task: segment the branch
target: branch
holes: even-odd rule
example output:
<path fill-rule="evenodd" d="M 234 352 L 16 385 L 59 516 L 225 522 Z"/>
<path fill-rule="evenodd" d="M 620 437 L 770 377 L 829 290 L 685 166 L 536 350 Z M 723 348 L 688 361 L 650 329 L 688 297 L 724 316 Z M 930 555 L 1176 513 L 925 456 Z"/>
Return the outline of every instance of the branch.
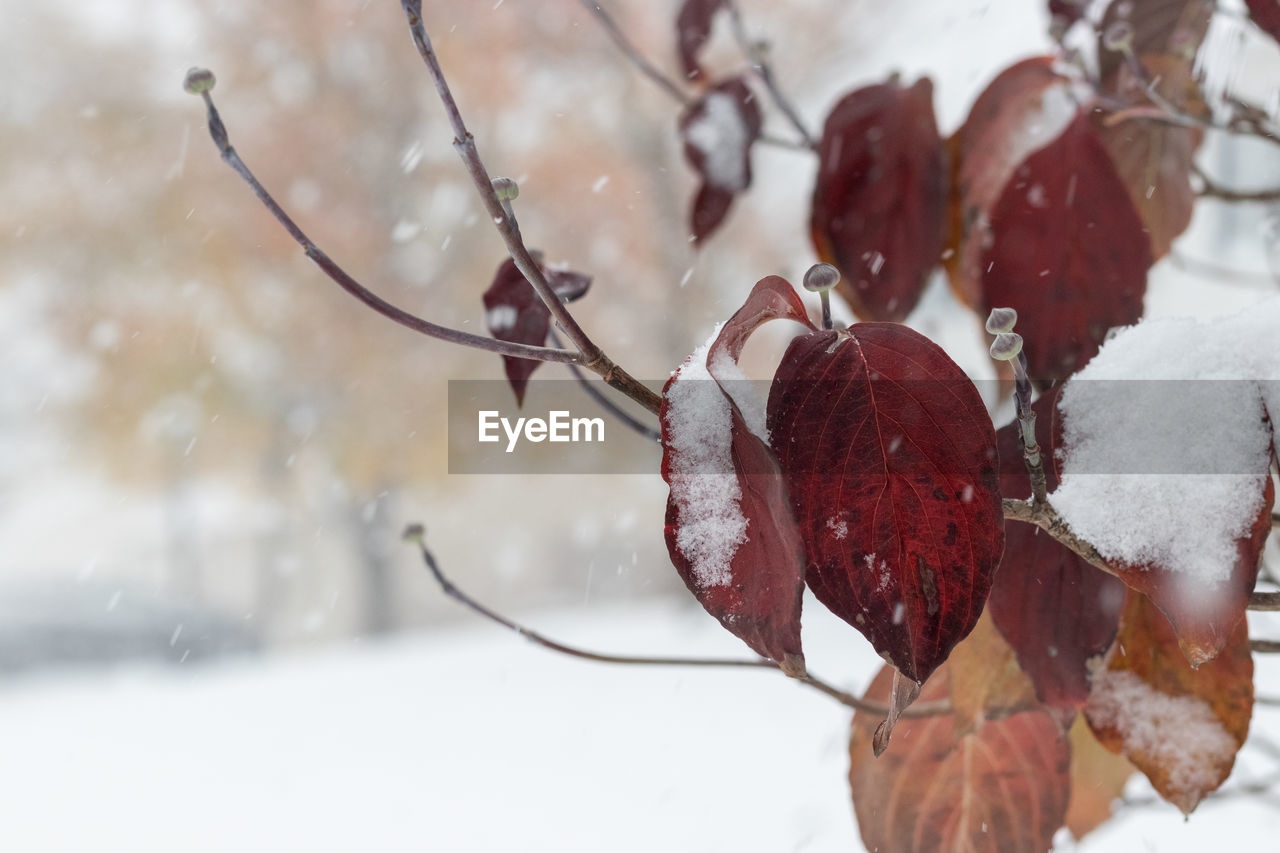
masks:
<path fill-rule="evenodd" d="M 598 390 L 596 386 L 586 377 L 576 364 L 566 365 L 575 379 L 582 386 L 583 392 L 627 427 L 647 439 L 656 442 L 661 443 L 661 432 L 642 423 L 633 417 L 614 403 Z M 557 346 L 561 345 L 558 337 L 553 330 L 549 332 L 552 342 Z"/>
<path fill-rule="evenodd" d="M 258 180 L 229 142 L 229 135 L 210 94 L 215 82 L 213 74 L 207 70 L 194 68 L 188 72 L 185 84 L 186 91 L 202 96 L 206 107 L 210 134 L 223 159 L 251 188 L 259 200 L 302 248 L 307 256 L 330 278 L 350 294 L 375 311 L 404 326 L 425 335 L 449 342 L 502 355 L 552 362 L 577 363 L 583 359 L 579 352 L 506 342 L 469 333 L 432 323 L 407 312 L 385 301 L 367 289 L 318 248 Z"/>
<path fill-rule="evenodd" d="M 1251 639 L 1250 644 L 1252 651 L 1256 653 L 1280 653 L 1280 640 Z"/>
<path fill-rule="evenodd" d="M 426 566 L 444 593 L 479 615 L 506 628 L 547 649 L 581 659 L 605 663 L 652 666 L 721 667 L 781 670 L 776 662 L 762 658 L 753 660 L 739 659 L 675 658 L 602 654 L 559 643 L 496 612 L 459 589 L 442 571 L 425 543 L 425 528 L 418 523 L 406 527 L 403 538 L 417 545 Z M 825 694 L 851 709 L 883 717 L 890 711 L 887 705 L 858 698 L 811 675 L 794 679 Z M 911 706 L 900 715 L 904 719 L 940 716 L 953 712 L 948 701 L 934 701 Z"/>
<path fill-rule="evenodd" d="M 1230 202 L 1269 202 L 1280 201 L 1280 188 L 1273 188 L 1264 190 L 1244 191 L 1228 189 L 1217 183 L 1197 164 L 1192 164 L 1192 171 L 1199 179 L 1202 185 L 1197 194 L 1202 197 L 1219 199 Z"/>
<path fill-rule="evenodd" d="M 630 41 L 608 12 L 598 3 L 591 0 L 580 0 L 580 5 L 595 18 L 614 43 L 617 48 L 641 73 L 652 81 L 667 94 L 683 106 L 688 106 L 695 100 L 689 95 L 672 79 L 647 60 Z"/>
<path fill-rule="evenodd" d="M 1250 599 L 1249 609 L 1256 611 L 1280 611 L 1280 592 L 1253 592 Z"/>
<path fill-rule="evenodd" d="M 494 190 L 493 181 L 480 159 L 473 136 L 467 129 L 421 19 L 421 0 L 402 0 L 413 40 L 433 81 L 455 135 L 454 144 L 492 221 L 503 240 L 514 263 L 538 294 L 556 322 L 581 353 L 580 364 L 603 377 L 606 383 L 625 394 L 653 413 L 658 414 L 660 397 L 610 360 L 580 327 L 554 292 L 538 264 L 528 250 Z"/>
<path fill-rule="evenodd" d="M 744 56 L 764 84 L 774 103 L 797 131 L 805 148 L 817 151 L 819 146 L 817 142 L 809 132 L 795 107 L 781 91 L 771 67 L 766 57 L 767 46 L 760 42 L 752 42 L 746 32 L 743 17 L 736 0 L 726 0 L 725 5 L 729 13 L 735 38 Z"/>

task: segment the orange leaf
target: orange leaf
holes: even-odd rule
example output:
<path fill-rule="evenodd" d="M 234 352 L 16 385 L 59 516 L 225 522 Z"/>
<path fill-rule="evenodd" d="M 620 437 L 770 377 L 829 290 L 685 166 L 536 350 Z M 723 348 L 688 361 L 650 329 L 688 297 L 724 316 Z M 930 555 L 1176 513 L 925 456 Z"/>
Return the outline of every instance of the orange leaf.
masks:
<path fill-rule="evenodd" d="M 1033 710 L 986 722 L 968 734 L 957 736 L 951 716 L 900 720 L 891 747 L 879 758 L 874 758 L 869 745 L 878 719 L 863 713 L 855 714 L 851 743 L 850 785 L 860 832 L 867 849 L 886 853 L 964 850 L 982 853 L 1044 853 L 1065 816 L 1069 792 L 1069 749 L 1067 739 L 1050 712 Z M 925 684 L 922 700 L 945 698 L 949 691 L 949 665 L 945 665 Z M 894 670 L 884 667 L 867 692 L 867 698 L 884 702 Z"/>
<path fill-rule="evenodd" d="M 1084 709 L 1089 725 L 1102 744 L 1113 751 L 1123 753 L 1148 778 L 1161 796 L 1189 814 L 1208 793 L 1219 787 L 1229 775 L 1237 753 L 1247 737 L 1253 706 L 1253 667 L 1246 624 L 1241 619 L 1217 658 L 1193 670 L 1181 652 L 1172 625 L 1145 595 L 1130 591 L 1122 614 L 1120 631 L 1104 667 L 1094 673 L 1091 696 Z"/>
<path fill-rule="evenodd" d="M 1013 650 L 996 629 L 988 608 L 983 613 L 971 634 L 955 647 L 949 659 L 952 704 L 955 709 L 955 723 L 957 734 L 963 734 L 982 726 L 990 710 L 1006 716 L 1013 710 L 1031 709 L 1039 705 L 1033 683 L 1019 665 Z"/>
<path fill-rule="evenodd" d="M 1071 747 L 1071 796 L 1065 824 L 1077 841 L 1110 818 L 1113 802 L 1121 796 L 1127 781 L 1136 771 L 1132 764 L 1124 757 L 1113 753 L 1100 744 L 1083 717 L 1077 717 L 1068 734 Z"/>

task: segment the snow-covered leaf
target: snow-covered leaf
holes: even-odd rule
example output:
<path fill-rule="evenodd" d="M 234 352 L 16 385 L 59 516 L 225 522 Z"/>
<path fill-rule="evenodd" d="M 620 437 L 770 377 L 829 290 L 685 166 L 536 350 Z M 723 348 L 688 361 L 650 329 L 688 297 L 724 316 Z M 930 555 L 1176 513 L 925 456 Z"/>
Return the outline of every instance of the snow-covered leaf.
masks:
<path fill-rule="evenodd" d="M 700 176 L 701 185 L 692 203 L 690 215 L 690 232 L 696 242 L 700 242 L 722 224 L 735 196 L 749 188 L 751 181 L 750 148 L 760 135 L 763 119 L 754 95 L 741 78 L 732 78 L 715 85 L 682 113 L 678 124 L 686 159 Z"/>

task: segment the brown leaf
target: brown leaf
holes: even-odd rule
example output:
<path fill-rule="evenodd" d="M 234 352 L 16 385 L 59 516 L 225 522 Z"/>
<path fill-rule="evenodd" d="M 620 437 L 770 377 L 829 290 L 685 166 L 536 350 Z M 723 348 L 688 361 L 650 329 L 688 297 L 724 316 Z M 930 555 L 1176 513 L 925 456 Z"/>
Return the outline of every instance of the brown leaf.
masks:
<path fill-rule="evenodd" d="M 818 256 L 840 269 L 842 277 L 836 288 L 862 320 L 903 321 L 917 303 L 928 275 L 938 261 L 943 243 L 948 181 L 945 146 L 938 133 L 933 110 L 931 81 L 924 77 L 909 89 L 892 82 L 863 88 L 844 96 L 828 115 L 819 149 L 819 165 L 812 202 L 811 233 Z"/>
<path fill-rule="evenodd" d="M 1146 596 L 1130 591 L 1122 617 L 1120 631 L 1105 666 L 1094 674 L 1092 692 L 1083 712 L 1099 741 L 1114 752 L 1122 752 L 1149 779 L 1159 794 L 1189 814 L 1207 794 L 1219 787 L 1228 778 L 1237 753 L 1247 737 L 1253 706 L 1253 666 L 1246 624 L 1240 620 L 1218 657 L 1194 670 L 1184 658 L 1171 624 Z"/>
<path fill-rule="evenodd" d="M 1039 706 L 1034 685 L 1018 663 L 1013 650 L 998 632 L 988 612 L 984 612 L 973 631 L 955 647 L 949 659 L 952 705 L 955 709 L 954 717 L 957 734 L 962 734 L 982 726 L 989 712 L 1006 717 L 1011 711 L 1033 709 Z"/>
<path fill-rule="evenodd" d="M 1197 52 L 1206 35 L 1215 6 L 1215 0 L 1113 0 L 1104 13 L 1099 30 L 1098 57 L 1100 77 L 1104 91 L 1126 95 L 1123 78 L 1128 62 L 1121 52 L 1109 49 L 1103 42 L 1109 29 L 1123 22 L 1132 27 L 1132 51 L 1145 68 L 1142 76 L 1149 80 L 1158 80 L 1161 70 L 1170 73 L 1169 67 L 1158 69 L 1147 64 L 1152 57 L 1175 57 L 1185 63 L 1185 73 L 1176 74 L 1179 85 L 1191 82 L 1191 67 Z M 1180 107 L 1185 105 L 1171 86 L 1174 80 L 1158 81 L 1162 93 Z"/>
<path fill-rule="evenodd" d="M 1113 803 L 1122 796 L 1128 779 L 1137 771 L 1125 757 L 1114 753 L 1102 746 L 1092 732 L 1083 716 L 1077 716 L 1068 734 L 1071 747 L 1071 796 L 1065 824 L 1077 841 L 1111 818 Z"/>
<path fill-rule="evenodd" d="M 866 849 L 889 853 L 933 853 L 937 851 L 972 851 L 976 853 L 1045 853 L 1066 813 L 1069 791 L 1069 748 L 1065 734 L 1048 711 L 1032 710 L 985 722 L 980 728 L 958 737 L 950 716 L 900 720 L 894 743 L 877 759 L 869 747 L 878 720 L 860 712 L 854 717 L 850 747 L 850 785 L 860 833 Z M 948 696 L 949 665 L 944 665 L 925 686 L 920 698 L 927 701 Z M 884 667 L 866 693 L 866 699 L 883 702 L 887 697 L 894 670 Z"/>

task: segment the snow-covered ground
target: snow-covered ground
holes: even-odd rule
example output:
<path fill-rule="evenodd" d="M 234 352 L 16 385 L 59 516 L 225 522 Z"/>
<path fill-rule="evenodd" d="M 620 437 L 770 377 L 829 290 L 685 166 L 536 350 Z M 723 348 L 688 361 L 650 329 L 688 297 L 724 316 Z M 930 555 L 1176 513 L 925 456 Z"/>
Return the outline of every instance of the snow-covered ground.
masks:
<path fill-rule="evenodd" d="M 836 704 L 771 672 L 640 668 L 593 664 L 552 654 L 499 629 L 481 624 L 391 642 L 209 666 L 45 675 L 0 686 L 0 849 L 18 851 L 646 851 L 849 851 L 861 849 L 847 794 L 846 712 Z M 527 621 L 563 640 L 617 652 L 739 655 L 737 644 L 703 613 L 666 602 L 529 614 Z M 1086 851 L 1261 849 L 1280 831 L 1280 809 L 1263 800 L 1208 801 L 1186 823 L 1171 805 L 1135 809 L 1079 848 Z M 810 606 L 806 629 L 813 670 L 860 690 L 878 662 L 862 638 Z M 1230 785 L 1275 772 L 1276 758 L 1247 745 Z M 1254 730 L 1280 737 L 1280 709 L 1259 709 Z M 1280 667 L 1264 660 L 1259 682 L 1280 684 Z M 1146 783 L 1134 783 L 1133 796 L 1145 796 Z"/>

